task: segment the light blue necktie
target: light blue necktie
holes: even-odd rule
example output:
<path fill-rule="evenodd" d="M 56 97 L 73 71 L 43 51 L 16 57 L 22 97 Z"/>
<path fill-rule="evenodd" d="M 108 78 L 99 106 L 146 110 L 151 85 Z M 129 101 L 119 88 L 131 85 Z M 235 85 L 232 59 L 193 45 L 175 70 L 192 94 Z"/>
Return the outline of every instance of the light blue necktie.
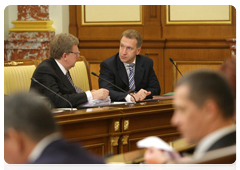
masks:
<path fill-rule="evenodd" d="M 129 82 L 129 91 L 134 92 L 135 90 L 135 86 L 134 75 L 133 66 L 134 68 L 134 63 L 131 63 L 133 64 L 129 64 L 127 67 L 129 68 L 129 76 L 128 74 Z"/>

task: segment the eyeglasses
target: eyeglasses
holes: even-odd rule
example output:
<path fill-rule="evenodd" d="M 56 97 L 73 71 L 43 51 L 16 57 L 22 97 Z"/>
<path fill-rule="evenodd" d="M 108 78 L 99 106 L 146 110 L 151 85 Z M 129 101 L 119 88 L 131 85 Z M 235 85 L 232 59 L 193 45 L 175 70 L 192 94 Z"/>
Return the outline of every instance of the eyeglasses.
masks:
<path fill-rule="evenodd" d="M 67 52 L 70 53 L 74 53 L 76 55 L 80 56 L 80 52 L 79 51 L 77 52 Z"/>

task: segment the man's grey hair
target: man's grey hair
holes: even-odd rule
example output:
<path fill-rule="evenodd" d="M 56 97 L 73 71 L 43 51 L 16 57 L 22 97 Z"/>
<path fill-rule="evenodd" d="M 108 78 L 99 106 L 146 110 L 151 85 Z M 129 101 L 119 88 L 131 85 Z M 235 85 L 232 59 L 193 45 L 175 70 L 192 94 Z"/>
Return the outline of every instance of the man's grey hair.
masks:
<path fill-rule="evenodd" d="M 41 96 L 33 92 L 30 93 L 24 92 L 19 93 L 7 96 L 4 96 L 4 132 L 6 136 L 8 129 L 12 128 L 20 132 L 24 133 L 33 140 L 37 142 L 45 137 L 50 134 L 58 131 L 58 127 L 55 122 L 50 109 L 46 100 Z"/>
<path fill-rule="evenodd" d="M 54 58 L 55 59 L 60 59 L 64 53 L 68 53 L 72 52 L 72 47 L 79 44 L 79 40 L 74 36 L 72 34 L 66 33 L 61 33 L 56 35 L 51 39 L 50 44 L 50 57 Z"/>

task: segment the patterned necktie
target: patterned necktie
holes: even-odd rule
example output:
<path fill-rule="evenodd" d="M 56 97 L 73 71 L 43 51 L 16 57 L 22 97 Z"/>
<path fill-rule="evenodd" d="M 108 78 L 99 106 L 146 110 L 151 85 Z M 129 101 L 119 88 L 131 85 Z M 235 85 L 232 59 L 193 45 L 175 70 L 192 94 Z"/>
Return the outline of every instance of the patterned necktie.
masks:
<path fill-rule="evenodd" d="M 75 89 L 77 93 L 80 93 L 84 91 L 80 88 L 74 85 L 74 84 L 70 76 L 69 72 L 69 70 L 66 74 L 67 77 L 70 82 Z"/>
<path fill-rule="evenodd" d="M 133 92 L 134 90 L 135 92 L 135 86 L 134 75 L 133 66 L 134 68 L 134 63 L 131 64 L 130 63 L 127 67 L 129 68 L 129 76 L 128 74 L 129 82 L 129 91 Z"/>

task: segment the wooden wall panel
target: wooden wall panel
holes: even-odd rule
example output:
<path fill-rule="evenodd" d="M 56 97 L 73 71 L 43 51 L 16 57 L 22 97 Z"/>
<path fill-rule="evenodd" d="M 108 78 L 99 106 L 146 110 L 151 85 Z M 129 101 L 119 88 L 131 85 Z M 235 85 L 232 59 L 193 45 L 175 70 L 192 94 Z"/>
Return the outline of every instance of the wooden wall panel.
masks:
<path fill-rule="evenodd" d="M 94 72 L 99 75 L 100 67 L 100 65 L 101 61 L 97 62 L 90 62 L 90 72 Z M 99 89 L 98 78 L 99 77 L 93 76 L 91 73 L 92 88 L 93 89 Z"/>
<path fill-rule="evenodd" d="M 174 68 L 173 64 L 169 61 L 170 56 L 174 61 L 178 62 L 181 61 L 186 61 L 191 62 L 191 60 L 193 64 L 193 61 L 210 61 L 208 62 L 214 61 L 212 62 L 219 61 L 223 61 L 228 58 L 230 58 L 230 49 L 226 48 L 226 49 L 219 48 L 210 49 L 212 48 L 205 49 L 207 48 L 200 49 L 202 48 L 198 49 L 187 48 L 185 49 L 166 49 L 164 52 L 165 77 L 164 81 L 165 85 L 165 92 L 172 92 L 174 87 Z M 184 66 L 180 68 L 180 69 L 184 69 Z"/>
<path fill-rule="evenodd" d="M 147 56 L 153 60 L 154 64 L 154 70 L 159 81 L 162 93 L 164 90 L 164 68 L 160 66 L 162 66 L 164 62 L 163 61 L 163 49 L 144 49 L 143 47 L 143 51 L 142 49 L 141 54 Z"/>
<path fill-rule="evenodd" d="M 201 69 L 208 70 L 215 70 L 215 71 L 219 70 L 220 67 L 223 62 L 221 61 L 205 61 L 207 62 L 201 61 L 185 61 L 181 62 L 175 61 L 175 62 L 177 66 L 181 72 L 183 76 L 192 71 Z M 174 83 L 175 85 L 176 81 L 182 77 L 175 67 L 174 68 Z"/>
<path fill-rule="evenodd" d="M 76 13 L 77 15 L 77 6 L 75 5 L 69 5 L 69 14 L 70 18 L 69 23 L 69 32 L 75 36 L 78 37 L 78 33 L 77 30 L 78 32 L 77 18 L 78 20 Z"/>
<path fill-rule="evenodd" d="M 107 47 L 101 48 L 81 48 L 80 46 L 81 55 L 84 55 L 86 59 L 87 60 L 91 63 L 92 62 L 98 61 L 102 61 L 114 55 L 118 52 L 118 47 L 114 48 L 105 48 Z"/>
<path fill-rule="evenodd" d="M 232 24 L 184 24 L 179 24 L 167 25 L 166 22 L 166 6 L 162 5 L 164 6 L 161 6 L 161 17 L 162 25 L 163 37 L 166 38 L 170 38 L 187 39 L 191 38 L 192 39 L 200 39 L 198 38 L 205 39 L 213 39 L 217 38 L 224 39 L 227 37 L 236 37 L 236 10 L 233 6 L 232 9 Z"/>
<path fill-rule="evenodd" d="M 140 54 L 148 56 L 154 60 L 154 68 L 162 89 L 161 94 L 173 91 L 174 79 L 173 66 L 169 60 L 170 57 L 177 61 L 223 61 L 231 56 L 230 46 L 225 39 L 232 38 L 236 38 L 236 9 L 232 6 L 232 24 L 187 24 L 170 24 L 172 25 L 166 24 L 166 6 L 154 5 L 142 5 L 143 25 L 81 25 L 81 5 L 76 6 L 70 6 L 70 21 L 69 32 L 78 37 L 80 42 L 79 47 L 82 55 L 84 55 L 90 64 L 90 71 L 94 71 L 98 74 L 99 66 L 100 62 L 110 57 L 118 52 L 119 46 L 119 40 L 122 32 L 127 29 L 135 29 L 140 32 L 143 38 L 143 46 Z M 92 77 L 92 88 L 98 88 L 98 79 Z"/>
<path fill-rule="evenodd" d="M 147 6 L 143 6 L 144 24 L 144 33 L 141 35 L 143 36 L 145 40 L 154 40 L 161 39 L 162 36 L 161 31 L 162 31 L 161 26 L 160 17 L 161 19 L 161 13 L 160 6 L 158 5 L 151 5 Z"/>

